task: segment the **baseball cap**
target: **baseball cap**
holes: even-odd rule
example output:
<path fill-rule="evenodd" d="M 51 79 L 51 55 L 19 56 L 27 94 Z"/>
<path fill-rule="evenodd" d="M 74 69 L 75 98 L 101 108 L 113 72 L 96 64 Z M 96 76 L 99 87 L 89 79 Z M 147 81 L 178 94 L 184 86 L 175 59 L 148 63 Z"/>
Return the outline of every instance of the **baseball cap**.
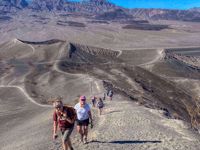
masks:
<path fill-rule="evenodd" d="M 80 100 L 85 101 L 86 100 L 86 96 L 82 96 L 81 95 Z"/>

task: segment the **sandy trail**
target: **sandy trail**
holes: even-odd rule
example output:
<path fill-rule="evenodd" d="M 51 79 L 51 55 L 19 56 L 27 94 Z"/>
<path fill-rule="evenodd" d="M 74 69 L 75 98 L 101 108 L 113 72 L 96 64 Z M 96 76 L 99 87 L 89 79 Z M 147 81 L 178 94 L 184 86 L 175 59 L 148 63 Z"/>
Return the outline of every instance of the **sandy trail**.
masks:
<path fill-rule="evenodd" d="M 157 55 L 153 60 L 143 64 L 138 65 L 140 66 L 143 66 L 152 64 L 160 60 L 164 57 L 164 49 L 157 49 Z"/>
<path fill-rule="evenodd" d="M 120 53 L 116 56 L 117 58 L 121 56 L 122 52 L 122 50 L 118 50 L 119 52 Z"/>
<path fill-rule="evenodd" d="M 0 118 L 1 122 L 0 127 L 0 144 L 1 150 L 14 150 L 12 149 L 24 150 L 49 149 L 50 146 L 51 132 L 49 132 L 51 129 L 51 117 L 50 115 L 52 111 L 50 107 L 39 104 L 29 97 L 27 93 L 25 92 L 23 88 L 16 86 L 10 86 L 4 85 L 6 86 L 0 85 L 0 101 L 1 105 L 0 114 Z"/>
<path fill-rule="evenodd" d="M 16 88 L 20 90 L 29 101 L 38 106 L 43 107 L 51 108 L 51 106 L 49 105 L 43 105 L 38 103 L 27 94 L 27 93 L 22 87 L 13 85 L 0 85 L 0 88 Z"/>
<path fill-rule="evenodd" d="M 113 101 L 105 100 L 105 107 L 103 111 L 103 115 L 99 116 L 96 108 L 92 109 L 94 120 L 94 128 L 89 130 L 89 138 L 88 136 L 89 143 L 84 145 L 79 140 L 79 136 L 74 128 L 72 136 L 72 142 L 75 150 L 81 150 L 117 150 L 121 149 L 132 150 L 177 150 L 197 150 L 200 143 L 200 139 L 199 136 L 190 131 L 188 127 L 183 121 L 168 119 L 163 116 L 161 111 L 153 110 L 136 104 L 119 95 L 115 95 Z M 27 115 L 25 115 L 26 119 L 23 120 L 23 124 L 19 123 L 7 133 L 2 133 L 0 142 L 5 144 L 2 150 L 8 150 L 17 149 L 24 150 L 28 149 L 33 150 L 38 149 L 61 150 L 60 136 L 55 142 L 51 138 L 52 134 L 51 130 L 52 126 L 52 110 L 48 109 L 41 109 L 41 106 L 37 104 L 33 105 L 34 102 L 29 104 L 25 111 Z M 9 86 L 19 89 L 23 93 L 24 97 L 32 102 L 28 96 L 24 92 L 22 88 L 13 86 Z M 34 117 L 29 117 L 33 115 L 26 112 L 30 111 L 35 113 Z M 8 145 L 8 140 L 13 140 L 15 141 Z M 18 116 L 24 116 L 19 112 Z M 20 137 L 16 140 L 12 138 L 17 138 Z M 103 96 L 100 94 L 96 96 Z M 4 86 L 0 87 L 4 89 Z"/>

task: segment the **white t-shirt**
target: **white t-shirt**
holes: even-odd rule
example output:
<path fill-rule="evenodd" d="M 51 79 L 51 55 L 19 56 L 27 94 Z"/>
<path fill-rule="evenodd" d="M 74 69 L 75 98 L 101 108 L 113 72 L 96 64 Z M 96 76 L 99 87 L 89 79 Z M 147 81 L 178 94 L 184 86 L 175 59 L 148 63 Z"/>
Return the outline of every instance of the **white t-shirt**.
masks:
<path fill-rule="evenodd" d="M 78 120 L 85 120 L 89 118 L 89 116 L 88 112 L 90 111 L 90 107 L 89 104 L 86 103 L 84 106 L 85 107 L 80 107 L 80 103 L 77 103 L 74 107 L 77 113 L 77 116 Z"/>

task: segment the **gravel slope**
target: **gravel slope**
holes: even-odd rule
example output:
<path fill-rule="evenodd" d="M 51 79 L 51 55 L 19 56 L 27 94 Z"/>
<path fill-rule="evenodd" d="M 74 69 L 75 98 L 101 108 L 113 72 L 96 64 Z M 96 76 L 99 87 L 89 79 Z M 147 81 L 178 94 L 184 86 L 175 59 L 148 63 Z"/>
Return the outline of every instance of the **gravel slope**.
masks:
<path fill-rule="evenodd" d="M 92 110 L 95 112 L 95 125 L 94 129 L 90 130 L 90 136 L 89 134 L 90 143 L 86 145 L 82 145 L 81 143 L 77 142 L 75 144 L 75 149 L 79 150 L 83 149 L 94 150 L 92 149 L 99 150 L 112 150 L 110 149 L 116 150 L 120 149 L 133 150 L 171 150 L 186 150 L 184 149 L 193 150 L 198 150 L 200 142 L 200 137 L 191 131 L 190 131 L 188 126 L 183 122 L 179 120 L 175 120 L 169 119 L 164 116 L 161 111 L 154 110 L 145 108 L 127 100 L 120 96 L 115 96 L 113 101 L 106 101 L 105 109 L 102 116 L 99 116 L 96 109 Z M 77 137 L 75 137 L 74 141 L 77 141 Z"/>

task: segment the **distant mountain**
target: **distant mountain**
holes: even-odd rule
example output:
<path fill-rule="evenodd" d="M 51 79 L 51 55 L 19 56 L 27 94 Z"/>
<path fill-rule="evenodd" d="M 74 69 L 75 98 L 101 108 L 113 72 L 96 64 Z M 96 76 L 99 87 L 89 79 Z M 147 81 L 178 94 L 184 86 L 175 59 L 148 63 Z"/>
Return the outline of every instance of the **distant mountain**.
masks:
<path fill-rule="evenodd" d="M 117 6 L 112 3 L 111 3 L 106 0 L 85 0 L 80 2 L 76 2 L 61 0 L 32 0 L 32 4 L 31 2 L 30 7 L 32 10 L 39 11 L 47 10 L 50 11 L 59 11 L 61 10 L 67 12 L 84 14 L 88 14 L 92 16 L 96 15 L 96 19 L 107 20 L 128 19 L 130 19 L 134 17 L 149 20 L 149 19 L 158 20 L 175 20 L 190 21 L 194 21 L 199 22 L 200 20 L 200 13 L 199 8 L 196 8 L 188 10 L 179 10 L 157 9 L 125 9 L 121 7 Z"/>
<path fill-rule="evenodd" d="M 94 14 L 98 14 L 104 12 L 110 11 L 116 8 L 120 8 L 118 7 L 112 3 L 111 3 L 106 0 L 87 0 L 89 1 L 85 1 L 81 2 L 79 7 L 77 8 L 79 9 L 75 8 L 73 9 L 77 12 L 81 11 L 79 12 Z M 71 7 L 72 5 L 74 3 L 71 3 Z"/>
<path fill-rule="evenodd" d="M 19 11 L 25 8 L 35 11 L 53 11 L 57 12 L 61 11 L 63 12 L 78 13 L 81 15 L 92 16 L 92 17 L 97 16 L 94 18 L 104 20 L 131 19 L 132 18 L 139 18 L 143 20 L 176 20 L 187 21 L 200 22 L 200 8 L 198 7 L 187 10 L 179 10 L 157 9 L 126 9 L 116 5 L 112 3 L 107 0 L 84 0 L 80 2 L 75 2 L 63 0 L 32 0 L 28 6 L 28 4 L 26 0 L 0 0 L 0 15 L 4 14 L 4 12 L 14 12 Z"/>
<path fill-rule="evenodd" d="M 195 7 L 188 10 L 192 11 L 195 11 L 200 12 L 200 7 Z"/>
<path fill-rule="evenodd" d="M 87 13 L 94 14 L 111 10 L 112 9 L 117 7 L 115 5 L 111 3 L 106 0 L 92 0 L 79 2 L 75 2 L 63 0 L 32 0 L 32 1 L 29 8 L 30 8 L 35 11 L 41 11 L 45 10 L 52 11 L 58 11 L 62 10 L 68 12 L 72 12 Z"/>
<path fill-rule="evenodd" d="M 26 0 L 0 0 L 0 12 L 11 12 L 19 10 L 28 6 L 28 4 Z"/>
<path fill-rule="evenodd" d="M 177 10 L 159 9 L 130 9 L 129 12 L 131 14 L 135 17 L 138 17 L 144 19 L 165 20 L 176 20 L 187 21 L 191 21 L 200 22 L 200 12 L 196 11 L 186 10 Z"/>
<path fill-rule="evenodd" d="M 0 0 L 0 11 L 3 11 L 10 12 L 19 10 L 28 6 L 28 4 L 26 0 Z"/>
<path fill-rule="evenodd" d="M 42 11 L 46 10 L 51 11 L 63 10 L 64 8 L 64 6 L 65 0 L 32 0 L 32 2 L 30 4 L 29 8 L 30 8 L 37 11 Z"/>

